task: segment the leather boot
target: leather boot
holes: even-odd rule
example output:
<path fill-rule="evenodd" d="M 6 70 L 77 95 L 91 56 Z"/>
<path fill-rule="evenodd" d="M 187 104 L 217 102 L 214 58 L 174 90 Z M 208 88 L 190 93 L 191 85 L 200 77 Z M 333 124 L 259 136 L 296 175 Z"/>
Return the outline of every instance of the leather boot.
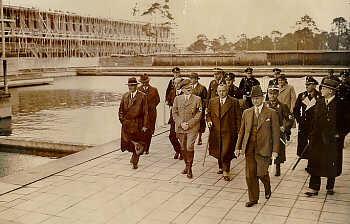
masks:
<path fill-rule="evenodd" d="M 187 156 L 186 151 L 182 150 L 181 153 L 182 156 L 183 154 L 183 159 L 185 163 L 186 166 L 185 167 L 183 171 L 182 170 L 182 174 L 187 174 L 188 169 Z"/>
<path fill-rule="evenodd" d="M 276 169 L 275 176 L 280 176 L 280 164 L 276 164 Z"/>
<path fill-rule="evenodd" d="M 187 160 L 189 165 L 188 166 L 187 177 L 190 179 L 194 178 L 193 177 L 192 171 L 192 167 L 194 155 L 194 151 L 188 151 L 187 154 Z"/>

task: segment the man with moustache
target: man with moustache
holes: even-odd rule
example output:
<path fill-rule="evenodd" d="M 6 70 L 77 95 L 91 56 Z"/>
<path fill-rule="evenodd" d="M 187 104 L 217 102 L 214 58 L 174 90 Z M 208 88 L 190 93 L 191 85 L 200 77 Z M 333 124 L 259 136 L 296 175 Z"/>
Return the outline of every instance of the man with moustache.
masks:
<path fill-rule="evenodd" d="M 157 109 L 156 109 L 160 101 L 160 99 L 157 88 L 154 87 L 150 85 L 150 79 L 147 74 L 145 74 L 140 77 L 139 81 L 141 82 L 141 86 L 138 87 L 138 91 L 142 92 L 146 95 L 148 106 L 148 117 L 149 115 L 148 121 L 149 119 L 148 126 L 149 124 L 148 129 L 146 133 L 147 137 L 145 152 L 145 154 L 149 154 L 149 149 L 151 142 L 152 136 L 154 133 L 156 120 L 157 118 Z"/>
<path fill-rule="evenodd" d="M 311 123 L 314 115 L 314 108 L 317 100 L 321 97 L 321 93 L 316 90 L 318 83 L 312 76 L 307 76 L 305 82 L 306 90 L 298 95 L 293 112 L 294 117 L 298 125 L 298 138 L 297 151 L 297 155 L 303 159 L 308 159 L 308 153 L 305 147 L 309 144 L 310 136 L 312 129 Z M 303 156 L 302 154 L 305 149 Z"/>
<path fill-rule="evenodd" d="M 132 156 L 130 162 L 133 166 L 134 169 L 137 169 L 140 155 L 145 151 L 146 145 L 147 140 L 146 135 L 149 125 L 148 114 L 148 108 L 147 99 L 144 93 L 137 90 L 138 83 L 135 77 L 128 78 L 128 85 L 129 91 L 122 96 L 122 98 L 119 109 L 119 119 L 122 124 L 121 141 L 121 152 L 127 151 L 132 152 Z"/>
<path fill-rule="evenodd" d="M 210 99 L 208 104 L 206 118 L 210 130 L 209 139 L 209 154 L 219 160 L 218 161 L 219 169 L 218 174 L 223 174 L 225 181 L 230 181 L 230 164 L 232 159 L 235 158 L 234 151 L 239 130 L 241 121 L 241 109 L 238 100 L 228 95 L 228 86 L 225 84 L 220 84 L 217 89 L 218 97 Z"/>
<path fill-rule="evenodd" d="M 350 132 L 350 120 L 349 105 L 340 100 L 337 94 L 337 89 L 340 83 L 340 82 L 334 79 L 325 78 L 320 85 L 322 97 L 318 98 L 314 110 L 314 116 L 312 122 L 312 128 L 310 141 L 308 167 L 308 173 L 311 175 L 309 183 L 309 189 L 311 189 L 304 193 L 309 197 L 317 195 L 320 189 L 321 181 L 321 177 L 327 177 L 327 186 L 326 184 L 327 195 L 333 195 L 334 193 L 335 178 L 341 175 L 342 171 L 343 152 L 345 136 Z"/>
<path fill-rule="evenodd" d="M 245 69 L 246 77 L 242 78 L 239 85 L 239 90 L 241 93 L 243 98 L 246 102 L 248 108 L 252 106 L 253 106 L 252 102 L 250 98 L 251 90 L 253 86 L 260 85 L 260 82 L 256 79 L 253 76 L 253 68 L 249 67 Z"/>
<path fill-rule="evenodd" d="M 198 80 L 200 79 L 197 73 L 193 73 L 190 75 L 190 79 L 191 81 L 193 86 L 192 93 L 193 94 L 200 97 L 202 102 L 202 110 L 203 112 L 200 121 L 200 127 L 198 135 L 198 140 L 197 145 L 202 145 L 202 133 L 204 133 L 206 128 L 205 117 L 204 111 L 205 111 L 207 95 L 207 90 L 204 86 L 200 84 Z"/>
<path fill-rule="evenodd" d="M 202 112 L 202 107 L 201 98 L 192 94 L 192 85 L 190 79 L 184 79 L 179 85 L 183 92 L 183 94 L 175 97 L 175 98 L 172 110 L 172 115 L 174 119 L 175 123 L 175 129 L 177 137 L 179 140 L 181 145 L 181 149 L 184 159 L 186 167 L 181 174 L 186 174 L 189 179 L 193 178 L 192 170 L 192 166 L 194 157 L 194 144 L 197 137 L 200 126 L 200 120 Z"/>
<path fill-rule="evenodd" d="M 258 203 L 259 197 L 259 178 L 264 185 L 265 191 L 265 198 L 269 199 L 271 195 L 271 188 L 268 168 L 271 161 L 271 156 L 275 159 L 277 158 L 279 149 L 279 142 L 280 130 L 278 114 L 273 109 L 269 108 L 263 104 L 264 98 L 263 93 L 260 86 L 253 86 L 250 97 L 254 106 L 244 111 L 242 118 L 241 125 L 235 150 L 235 156 L 245 155 L 246 159 L 246 180 L 248 188 L 249 201 L 244 205 L 247 207 L 251 207 Z"/>

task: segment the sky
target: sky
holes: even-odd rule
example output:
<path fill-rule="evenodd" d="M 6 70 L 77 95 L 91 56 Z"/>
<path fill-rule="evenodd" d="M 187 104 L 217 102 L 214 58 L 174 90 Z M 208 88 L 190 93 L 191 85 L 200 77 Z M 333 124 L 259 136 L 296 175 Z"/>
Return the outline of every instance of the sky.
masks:
<path fill-rule="evenodd" d="M 306 14 L 312 17 L 320 29 L 326 31 L 330 31 L 332 20 L 337 17 L 341 16 L 350 22 L 350 0 L 170 0 L 170 9 L 175 18 L 177 24 L 175 29 L 177 42 L 180 46 L 186 46 L 195 41 L 197 34 L 206 34 L 209 38 L 213 38 L 223 35 L 230 41 L 238 40 L 237 36 L 244 33 L 249 37 L 253 37 L 259 35 L 270 35 L 271 31 L 278 30 L 284 34 L 290 32 L 294 31 L 294 26 L 296 21 Z M 72 12 L 83 15 L 87 15 L 119 19 L 142 21 L 150 22 L 152 18 L 146 17 L 138 17 L 132 16 L 132 9 L 137 1 L 140 9 L 155 0 L 3 0 L 4 4 L 16 5 L 26 7 L 35 7 L 41 9 L 54 9 Z"/>

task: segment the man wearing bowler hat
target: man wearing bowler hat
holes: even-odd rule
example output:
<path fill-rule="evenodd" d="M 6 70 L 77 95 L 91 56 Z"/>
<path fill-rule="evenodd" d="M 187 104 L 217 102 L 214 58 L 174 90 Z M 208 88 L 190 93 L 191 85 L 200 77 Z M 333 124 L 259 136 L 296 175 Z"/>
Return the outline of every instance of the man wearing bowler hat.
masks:
<path fill-rule="evenodd" d="M 242 78 L 239 85 L 239 90 L 241 93 L 243 98 L 248 106 L 248 108 L 252 106 L 254 106 L 253 105 L 250 98 L 251 90 L 253 86 L 260 85 L 260 82 L 256 79 L 253 76 L 253 68 L 249 67 L 245 69 L 246 77 Z"/>
<path fill-rule="evenodd" d="M 198 140 L 197 144 L 200 145 L 202 144 L 202 133 L 204 133 L 206 128 L 205 117 L 205 113 L 204 113 L 206 105 L 207 94 L 207 90 L 204 86 L 200 84 L 198 80 L 200 79 L 197 73 L 193 73 L 190 75 L 190 79 L 192 83 L 193 88 L 192 90 L 192 94 L 193 94 L 200 97 L 202 101 L 202 111 L 203 111 L 200 122 L 200 127 L 198 136 Z"/>
<path fill-rule="evenodd" d="M 192 167 L 194 156 L 194 144 L 197 137 L 200 126 L 200 120 L 202 112 L 202 108 L 201 97 L 191 94 L 192 89 L 192 85 L 190 79 L 184 79 L 180 84 L 183 94 L 175 97 L 175 98 L 172 110 L 172 115 L 175 122 L 175 129 L 177 137 L 179 140 L 181 145 L 181 149 L 184 159 L 186 167 L 181 174 L 186 174 L 190 180 L 193 176 L 192 171 Z"/>
<path fill-rule="evenodd" d="M 149 119 L 148 125 L 148 129 L 146 133 L 147 137 L 146 147 L 145 150 L 145 154 L 149 154 L 149 148 L 151 143 L 151 139 L 155 129 L 155 125 L 157 117 L 157 109 L 156 109 L 160 101 L 160 99 L 157 88 L 153 87 L 149 84 L 150 80 L 150 79 L 147 74 L 145 74 L 140 77 L 141 86 L 138 87 L 138 91 L 142 92 L 146 95 L 148 107 L 148 117 L 149 115 L 148 121 Z"/>
<path fill-rule="evenodd" d="M 293 114 L 298 124 L 298 138 L 297 151 L 297 155 L 303 159 L 307 159 L 308 157 L 307 147 L 309 143 L 310 138 L 309 137 L 312 130 L 311 124 L 314 114 L 314 110 L 316 102 L 321 96 L 321 93 L 316 90 L 316 86 L 318 85 L 318 81 L 311 76 L 306 76 L 305 84 L 306 88 L 306 91 L 299 93 L 293 110 Z"/>
<path fill-rule="evenodd" d="M 321 184 L 321 177 L 327 177 L 327 182 L 326 189 L 328 195 L 333 195 L 334 193 L 335 178 L 341 175 L 342 171 L 344 140 L 345 136 L 350 132 L 350 119 L 349 106 L 347 103 L 343 103 L 336 94 L 340 82 L 334 79 L 326 78 L 320 84 L 322 97 L 318 98 L 314 110 L 314 116 L 312 122 L 312 128 L 310 140 L 308 167 L 308 171 L 311 176 L 309 183 L 309 191 L 305 192 L 306 195 L 311 196 L 319 195 L 318 194 Z"/>
<path fill-rule="evenodd" d="M 135 77 L 128 78 L 128 84 L 129 91 L 123 95 L 121 101 L 119 109 L 119 119 L 122 124 L 121 141 L 121 152 L 127 151 L 132 152 L 132 156 L 130 162 L 133 166 L 134 170 L 138 168 L 139 155 L 143 154 L 146 147 L 147 138 L 146 133 L 149 126 L 148 113 L 148 108 L 147 99 L 145 94 L 137 90 L 138 83 Z"/>
<path fill-rule="evenodd" d="M 249 201 L 244 205 L 247 207 L 251 207 L 259 202 L 259 178 L 264 185 L 265 191 L 265 198 L 269 199 L 271 195 L 271 188 L 268 168 L 271 161 L 271 156 L 275 159 L 278 157 L 279 145 L 280 128 L 278 115 L 276 111 L 263 105 L 264 97 L 260 86 L 253 86 L 250 97 L 254 106 L 244 111 L 243 113 L 240 130 L 238 135 L 238 139 L 236 144 L 235 153 L 236 156 L 245 155 L 246 159 L 246 181 L 248 188 Z"/>

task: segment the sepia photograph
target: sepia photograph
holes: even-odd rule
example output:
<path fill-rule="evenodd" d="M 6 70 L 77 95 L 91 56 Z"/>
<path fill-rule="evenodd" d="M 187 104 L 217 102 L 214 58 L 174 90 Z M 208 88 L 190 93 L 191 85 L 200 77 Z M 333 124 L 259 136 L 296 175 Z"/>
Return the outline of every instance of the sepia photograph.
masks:
<path fill-rule="evenodd" d="M 348 224 L 350 220 L 350 0 L 99 0 L 0 0 L 0 150 L 0 224 Z"/>

